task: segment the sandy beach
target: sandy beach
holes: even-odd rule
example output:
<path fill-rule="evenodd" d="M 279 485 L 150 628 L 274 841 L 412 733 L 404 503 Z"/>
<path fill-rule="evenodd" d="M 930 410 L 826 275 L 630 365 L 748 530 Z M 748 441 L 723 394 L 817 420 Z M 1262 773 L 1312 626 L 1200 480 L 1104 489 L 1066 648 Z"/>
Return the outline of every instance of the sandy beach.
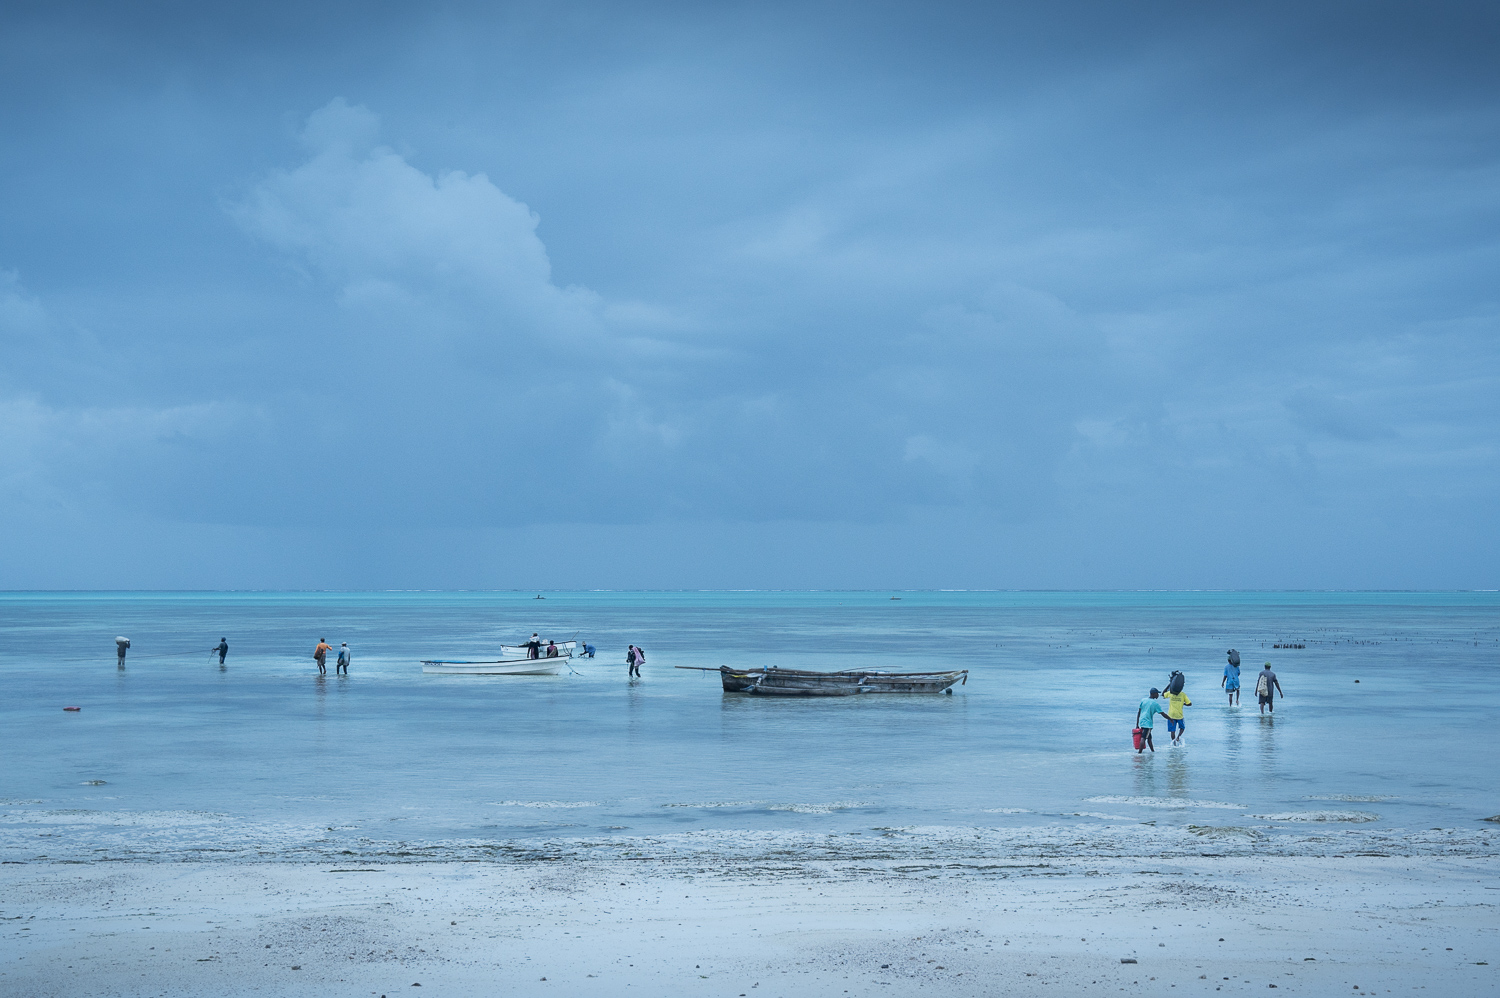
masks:
<path fill-rule="evenodd" d="M 1174 990 L 1178 993 L 1396 994 L 1423 990 L 1447 996 L 1494 995 L 1500 970 L 1500 861 L 1486 856 L 1012 858 L 705 862 L 696 858 L 402 863 L 192 862 L 8 863 L 0 867 L 4 940 L 0 992 L 16 995 L 618 995 L 624 993 L 702 996 L 1097 994 Z"/>

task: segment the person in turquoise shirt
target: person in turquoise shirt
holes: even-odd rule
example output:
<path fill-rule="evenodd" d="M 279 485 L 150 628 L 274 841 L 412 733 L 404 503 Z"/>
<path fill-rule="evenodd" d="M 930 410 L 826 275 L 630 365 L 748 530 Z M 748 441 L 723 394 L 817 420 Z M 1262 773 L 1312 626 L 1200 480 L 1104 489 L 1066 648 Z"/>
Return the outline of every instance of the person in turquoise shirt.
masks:
<path fill-rule="evenodd" d="M 1154 725 L 1154 715 L 1166 713 L 1159 698 L 1159 690 L 1152 688 L 1149 692 L 1149 696 L 1141 701 L 1138 709 L 1137 726 L 1143 729 L 1142 748 L 1138 749 L 1138 753 L 1143 752 L 1145 747 L 1149 747 L 1154 754 L 1154 744 L 1151 739 Z"/>

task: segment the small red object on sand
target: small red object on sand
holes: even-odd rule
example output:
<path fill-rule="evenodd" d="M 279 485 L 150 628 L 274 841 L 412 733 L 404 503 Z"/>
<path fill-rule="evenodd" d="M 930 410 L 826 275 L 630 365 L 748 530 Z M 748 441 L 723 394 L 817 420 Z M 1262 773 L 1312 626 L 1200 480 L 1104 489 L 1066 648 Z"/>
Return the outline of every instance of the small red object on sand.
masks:
<path fill-rule="evenodd" d="M 77 706 L 65 706 L 63 709 L 66 711 L 77 712 L 81 710 L 81 708 Z"/>

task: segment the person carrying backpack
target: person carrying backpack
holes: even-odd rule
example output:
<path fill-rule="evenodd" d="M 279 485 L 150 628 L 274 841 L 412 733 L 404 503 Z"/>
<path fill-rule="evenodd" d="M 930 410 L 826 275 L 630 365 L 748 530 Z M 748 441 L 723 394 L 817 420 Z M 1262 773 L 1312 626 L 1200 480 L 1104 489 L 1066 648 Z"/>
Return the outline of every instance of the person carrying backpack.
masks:
<path fill-rule="evenodd" d="M 1274 712 L 1273 691 L 1281 693 L 1283 699 L 1284 696 L 1275 673 L 1271 670 L 1271 663 L 1266 662 L 1262 672 L 1257 676 L 1256 691 L 1262 715 L 1269 711 Z"/>

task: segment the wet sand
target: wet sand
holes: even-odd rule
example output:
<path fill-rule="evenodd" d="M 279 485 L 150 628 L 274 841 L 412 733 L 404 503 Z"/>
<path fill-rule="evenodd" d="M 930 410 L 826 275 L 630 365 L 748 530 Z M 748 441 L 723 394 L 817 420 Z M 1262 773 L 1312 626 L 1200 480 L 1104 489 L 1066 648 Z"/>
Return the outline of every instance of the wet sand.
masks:
<path fill-rule="evenodd" d="M 1492 995 L 1500 991 L 1500 860 L 1494 857 L 1234 857 L 823 861 L 583 860 L 449 863 L 35 862 L 0 865 L 0 992 L 9 995 L 580 995 L 790 996 L 1237 993 Z"/>

